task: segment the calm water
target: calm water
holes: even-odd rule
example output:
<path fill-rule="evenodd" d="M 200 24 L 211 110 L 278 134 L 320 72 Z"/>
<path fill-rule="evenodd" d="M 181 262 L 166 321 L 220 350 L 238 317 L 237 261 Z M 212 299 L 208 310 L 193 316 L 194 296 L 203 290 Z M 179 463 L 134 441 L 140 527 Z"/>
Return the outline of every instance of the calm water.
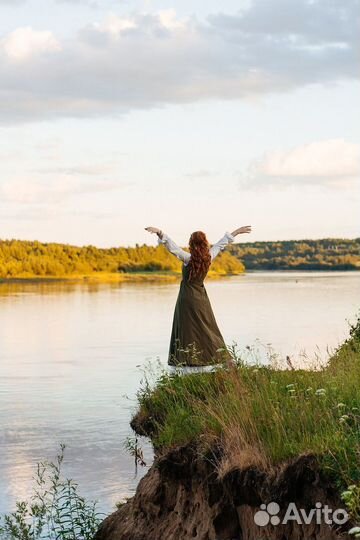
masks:
<path fill-rule="evenodd" d="M 110 511 L 115 502 L 134 492 L 137 482 L 132 461 L 123 449 L 123 441 L 130 433 L 128 423 L 135 406 L 134 397 L 142 376 L 141 365 L 158 357 L 165 363 L 173 311 L 179 284 L 80 285 L 52 283 L 49 284 L 0 284 L 0 512 L 12 510 L 15 499 L 28 498 L 36 461 L 56 455 L 60 441 L 68 444 L 64 474 L 77 480 L 85 496 L 100 499 L 102 511 Z M 227 343 L 237 342 L 240 348 L 254 347 L 264 359 L 268 343 L 282 356 L 289 355 L 296 361 L 319 356 L 326 360 L 328 347 L 335 348 L 348 334 L 348 320 L 354 320 L 360 304 L 360 276 L 356 273 L 257 273 L 207 283 L 207 289 L 220 327 Z"/>

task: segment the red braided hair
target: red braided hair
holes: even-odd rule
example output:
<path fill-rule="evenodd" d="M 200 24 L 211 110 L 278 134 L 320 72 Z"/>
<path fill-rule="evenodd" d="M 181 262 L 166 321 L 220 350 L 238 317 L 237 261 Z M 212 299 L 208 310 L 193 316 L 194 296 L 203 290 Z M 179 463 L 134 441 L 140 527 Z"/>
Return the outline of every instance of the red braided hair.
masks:
<path fill-rule="evenodd" d="M 204 232 L 200 231 L 192 232 L 189 243 L 190 252 L 191 256 L 189 264 L 189 280 L 200 278 L 205 275 L 209 269 L 211 262 L 211 257 L 209 249 L 209 245 L 208 241 Z"/>

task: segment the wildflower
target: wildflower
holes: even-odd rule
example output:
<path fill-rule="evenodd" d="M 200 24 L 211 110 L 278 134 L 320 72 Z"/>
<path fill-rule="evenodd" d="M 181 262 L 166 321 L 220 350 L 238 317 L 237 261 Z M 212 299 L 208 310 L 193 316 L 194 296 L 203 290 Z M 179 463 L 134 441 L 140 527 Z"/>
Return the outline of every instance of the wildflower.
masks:
<path fill-rule="evenodd" d="M 326 390 L 323 388 L 319 388 L 321 389 L 317 389 L 315 393 L 315 395 L 320 396 L 325 396 L 326 394 Z"/>

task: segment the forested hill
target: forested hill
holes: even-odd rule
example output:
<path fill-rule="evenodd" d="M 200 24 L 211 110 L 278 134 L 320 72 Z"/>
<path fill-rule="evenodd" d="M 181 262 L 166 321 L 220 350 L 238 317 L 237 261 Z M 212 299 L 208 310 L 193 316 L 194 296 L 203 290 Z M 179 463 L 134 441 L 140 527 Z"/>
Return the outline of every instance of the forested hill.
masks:
<path fill-rule="evenodd" d="M 243 262 L 247 270 L 360 270 L 360 238 L 354 239 L 331 239 L 288 241 L 241 243 L 229 245 L 229 252 Z"/>
<path fill-rule="evenodd" d="M 136 279 L 135 274 L 162 274 L 175 275 L 181 273 L 181 262 L 167 251 L 164 246 L 152 247 L 146 245 L 126 248 L 118 247 L 103 249 L 92 246 L 78 247 L 64 244 L 50 243 L 41 243 L 36 241 L 0 240 L 0 279 L 19 278 L 48 277 L 80 277 L 89 276 L 106 278 L 110 277 L 122 277 Z M 211 268 L 212 275 L 238 274 L 244 272 L 244 265 L 227 251 L 224 251 L 214 262 Z"/>

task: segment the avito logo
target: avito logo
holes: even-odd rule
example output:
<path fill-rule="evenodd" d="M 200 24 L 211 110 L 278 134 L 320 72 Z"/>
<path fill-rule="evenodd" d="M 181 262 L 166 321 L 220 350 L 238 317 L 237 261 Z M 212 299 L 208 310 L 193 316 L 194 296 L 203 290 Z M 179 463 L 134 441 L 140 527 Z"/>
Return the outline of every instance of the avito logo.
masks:
<path fill-rule="evenodd" d="M 260 505 L 260 510 L 254 514 L 254 521 L 256 525 L 263 527 L 269 524 L 276 526 L 280 524 L 286 524 L 290 522 L 294 522 L 307 525 L 313 523 L 320 524 L 324 523 L 330 525 L 334 524 L 341 525 L 347 522 L 349 518 L 349 516 L 346 510 L 341 508 L 334 510 L 327 505 L 322 505 L 322 502 L 317 502 L 314 508 L 307 511 L 302 508 L 298 508 L 295 503 L 292 502 L 288 505 L 283 518 L 281 520 L 278 514 L 280 513 L 280 507 L 278 503 L 274 502 Z"/>

